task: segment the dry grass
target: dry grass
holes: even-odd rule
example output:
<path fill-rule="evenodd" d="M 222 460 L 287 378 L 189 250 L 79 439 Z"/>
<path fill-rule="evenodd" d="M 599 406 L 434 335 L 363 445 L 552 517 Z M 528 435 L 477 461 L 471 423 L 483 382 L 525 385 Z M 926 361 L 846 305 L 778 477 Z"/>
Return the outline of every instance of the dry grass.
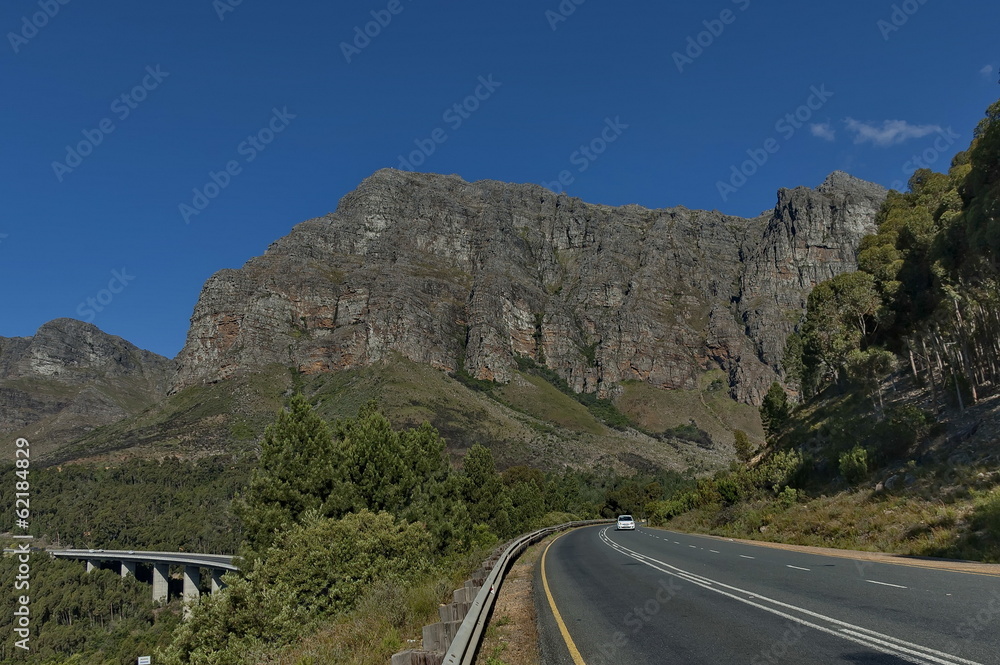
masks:
<path fill-rule="evenodd" d="M 408 588 L 388 584 L 372 588 L 352 613 L 329 624 L 314 634 L 260 664 L 278 665 L 384 665 L 390 661 L 393 654 L 402 650 L 421 648 L 422 627 L 439 621 L 438 608 L 440 603 L 449 602 L 453 590 L 463 585 L 466 578 L 489 554 L 481 551 L 456 564 L 453 570 L 435 575 L 421 583 Z"/>
<path fill-rule="evenodd" d="M 501 388 L 499 392 L 504 402 L 513 408 L 546 422 L 550 422 L 573 431 L 602 435 L 608 430 L 579 402 L 564 394 L 540 377 L 518 372 L 511 383 Z"/>
<path fill-rule="evenodd" d="M 698 427 L 708 432 L 714 440 L 732 446 L 734 429 L 742 429 L 757 443 L 763 443 L 764 434 L 758 411 L 754 407 L 736 402 L 729 397 L 726 389 L 721 383 L 723 374 L 719 372 L 706 372 L 701 379 L 700 390 L 662 390 L 641 382 L 626 382 L 623 393 L 616 401 L 616 406 L 647 431 L 660 432 L 694 421 Z"/>
<path fill-rule="evenodd" d="M 491 621 L 487 629 L 484 641 L 476 660 L 477 665 L 537 665 L 541 662 L 538 644 L 537 619 L 534 602 L 533 570 L 548 540 L 528 549 L 518 560 L 509 572 L 500 591 Z"/>
<path fill-rule="evenodd" d="M 999 478 L 986 476 L 988 487 L 967 489 L 948 496 L 944 491 L 934 496 L 928 487 L 918 487 L 896 494 L 877 494 L 867 490 L 844 491 L 787 506 L 775 499 L 761 499 L 723 508 L 717 506 L 698 509 L 679 516 L 667 524 L 668 528 L 726 536 L 793 544 L 919 556 L 932 556 L 1000 563 L 1000 487 L 995 486 Z"/>

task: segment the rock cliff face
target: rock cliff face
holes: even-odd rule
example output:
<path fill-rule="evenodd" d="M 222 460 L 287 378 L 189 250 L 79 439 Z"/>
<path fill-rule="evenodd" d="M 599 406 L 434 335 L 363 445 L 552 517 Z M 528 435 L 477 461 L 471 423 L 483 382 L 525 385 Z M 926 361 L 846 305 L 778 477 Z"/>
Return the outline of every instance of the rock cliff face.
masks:
<path fill-rule="evenodd" d="M 33 443 L 33 450 L 43 450 L 60 445 L 96 427 L 114 422 L 154 403 L 165 395 L 174 367 L 173 362 L 156 354 L 142 350 L 120 338 L 104 333 L 93 325 L 70 319 L 57 319 L 42 326 L 32 338 L 0 338 L 0 434 L 12 433 L 41 438 Z"/>
<path fill-rule="evenodd" d="M 521 355 L 556 370 L 575 390 L 614 395 L 622 381 L 637 380 L 664 388 L 693 388 L 703 370 L 722 368 L 728 373 L 733 396 L 757 404 L 777 374 L 786 336 L 801 316 L 808 291 L 819 281 L 853 268 L 859 238 L 874 230 L 874 217 L 886 194 L 880 187 L 837 172 L 816 189 L 781 190 L 774 211 L 752 220 L 681 208 L 650 210 L 638 206 L 610 207 L 590 204 L 534 186 L 383 170 L 368 178 L 329 215 L 302 223 L 241 269 L 221 271 L 208 280 L 195 309 L 173 388 L 219 380 L 275 362 L 309 374 L 372 365 L 396 354 L 444 370 L 465 369 L 478 378 L 508 382 Z"/>

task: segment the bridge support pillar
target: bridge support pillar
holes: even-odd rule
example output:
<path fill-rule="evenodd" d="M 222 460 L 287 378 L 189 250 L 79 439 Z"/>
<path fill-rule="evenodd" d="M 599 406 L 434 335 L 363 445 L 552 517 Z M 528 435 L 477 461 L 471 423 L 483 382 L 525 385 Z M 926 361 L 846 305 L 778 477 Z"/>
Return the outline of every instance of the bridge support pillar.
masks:
<path fill-rule="evenodd" d="M 168 584 L 169 572 L 169 565 L 165 563 L 153 563 L 153 601 L 159 601 L 166 602 L 168 599 L 169 588 Z"/>
<path fill-rule="evenodd" d="M 184 582 L 183 597 L 186 607 L 197 603 L 200 596 L 199 588 L 201 576 L 199 567 L 187 565 L 184 569 Z"/>
<path fill-rule="evenodd" d="M 100 567 L 98 561 L 90 559 L 86 560 L 86 570 L 88 573 L 92 572 Z"/>
<path fill-rule="evenodd" d="M 211 573 L 212 577 L 211 584 L 211 591 L 213 594 L 225 587 L 225 583 L 221 580 L 222 576 L 226 571 L 219 569 L 212 569 Z"/>
<path fill-rule="evenodd" d="M 121 577 L 125 578 L 131 575 L 134 577 L 136 572 L 137 562 L 133 561 L 129 561 L 123 560 L 121 563 Z"/>

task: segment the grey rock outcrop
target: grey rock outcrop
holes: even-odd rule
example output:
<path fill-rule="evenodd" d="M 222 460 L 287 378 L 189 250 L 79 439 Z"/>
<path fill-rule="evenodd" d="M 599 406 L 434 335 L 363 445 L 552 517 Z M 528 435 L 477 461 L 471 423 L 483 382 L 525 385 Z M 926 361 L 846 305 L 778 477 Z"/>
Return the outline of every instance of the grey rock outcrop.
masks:
<path fill-rule="evenodd" d="M 0 432 L 21 434 L 43 438 L 33 442 L 33 450 L 54 448 L 99 426 L 114 422 L 154 403 L 165 395 L 174 366 L 171 360 L 141 349 L 118 337 L 106 334 L 93 325 L 70 319 L 58 319 L 42 325 L 33 337 L 0 339 Z"/>
<path fill-rule="evenodd" d="M 652 210 L 633 205 L 614 207 L 590 204 L 535 186 L 386 170 L 375 173 L 342 200 L 334 213 L 302 223 L 241 269 L 220 271 L 207 281 L 196 306 L 172 388 L 219 380 L 269 364 L 291 365 L 308 374 L 377 364 L 395 354 L 448 371 L 463 367 L 478 378 L 509 382 L 519 355 L 555 369 L 575 390 L 613 395 L 621 381 L 640 380 L 662 388 L 694 388 L 702 371 L 719 368 L 727 371 L 733 396 L 757 404 L 778 373 L 786 337 L 801 316 L 808 292 L 817 282 L 854 267 L 858 240 L 874 230 L 874 216 L 886 194 L 880 187 L 835 172 L 818 189 L 781 190 L 775 210 L 752 220 L 683 208 Z"/>

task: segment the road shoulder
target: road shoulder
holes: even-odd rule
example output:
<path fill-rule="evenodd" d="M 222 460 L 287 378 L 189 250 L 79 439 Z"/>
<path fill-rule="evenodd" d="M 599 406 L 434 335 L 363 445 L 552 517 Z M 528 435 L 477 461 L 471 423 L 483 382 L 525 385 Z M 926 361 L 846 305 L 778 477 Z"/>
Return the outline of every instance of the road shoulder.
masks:
<path fill-rule="evenodd" d="M 685 535 L 698 536 L 720 541 L 732 542 L 774 549 L 872 562 L 950 571 L 1000 577 L 1000 564 L 991 564 L 969 561 L 942 559 L 875 552 L 778 543 L 766 541 L 732 538 L 707 534 L 676 531 Z M 657 527 L 646 527 L 658 530 L 673 531 L 667 528 Z"/>

